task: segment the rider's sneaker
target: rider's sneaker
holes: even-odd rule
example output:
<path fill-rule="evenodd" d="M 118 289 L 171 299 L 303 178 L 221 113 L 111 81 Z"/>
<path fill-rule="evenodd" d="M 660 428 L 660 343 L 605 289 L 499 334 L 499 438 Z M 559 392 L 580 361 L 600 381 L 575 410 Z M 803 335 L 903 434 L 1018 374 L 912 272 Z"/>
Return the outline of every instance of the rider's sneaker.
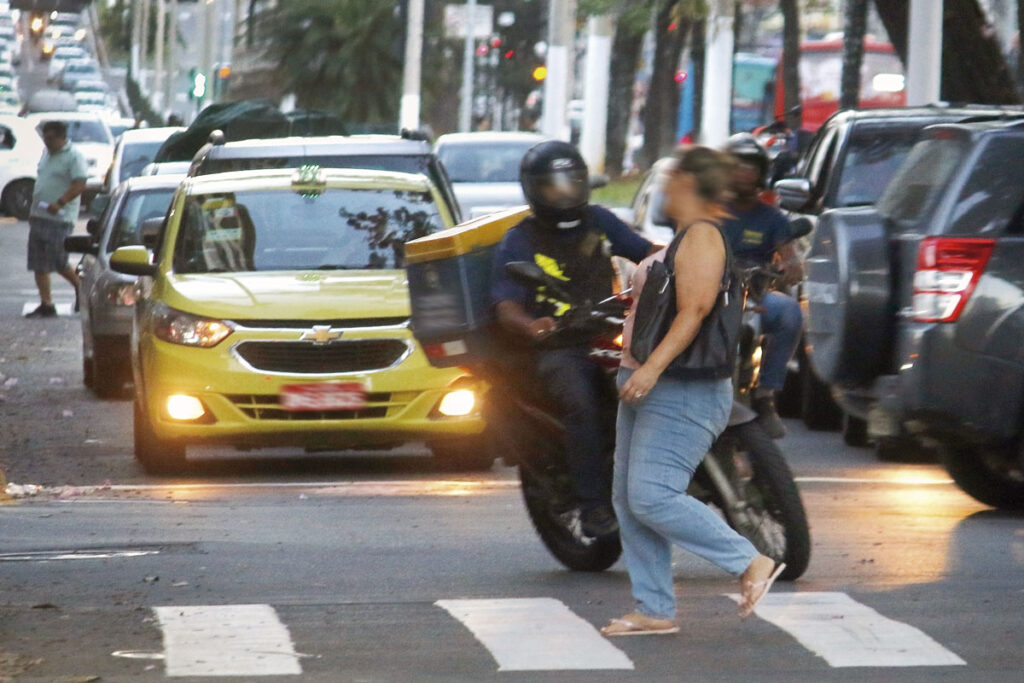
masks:
<path fill-rule="evenodd" d="M 599 537 L 617 532 L 619 527 L 612 508 L 608 505 L 598 505 L 581 511 L 581 528 L 584 534 L 591 537 Z"/>
<path fill-rule="evenodd" d="M 773 439 L 780 439 L 786 435 L 786 429 L 777 412 L 775 406 L 773 393 L 765 393 L 760 395 L 757 395 L 752 399 L 751 406 L 758 414 L 757 421 Z"/>

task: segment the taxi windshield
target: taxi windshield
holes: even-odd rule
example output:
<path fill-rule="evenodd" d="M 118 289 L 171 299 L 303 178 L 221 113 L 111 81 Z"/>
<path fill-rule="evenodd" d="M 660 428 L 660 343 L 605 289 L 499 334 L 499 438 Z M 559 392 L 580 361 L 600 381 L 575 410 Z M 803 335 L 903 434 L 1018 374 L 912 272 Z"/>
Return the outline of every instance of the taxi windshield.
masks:
<path fill-rule="evenodd" d="M 404 243 L 446 227 L 429 192 L 390 189 L 326 189 L 309 191 L 286 188 L 278 190 L 260 190 L 190 195 L 186 200 L 174 252 L 173 269 L 179 273 L 243 272 L 248 271 L 401 269 L 404 265 Z"/>

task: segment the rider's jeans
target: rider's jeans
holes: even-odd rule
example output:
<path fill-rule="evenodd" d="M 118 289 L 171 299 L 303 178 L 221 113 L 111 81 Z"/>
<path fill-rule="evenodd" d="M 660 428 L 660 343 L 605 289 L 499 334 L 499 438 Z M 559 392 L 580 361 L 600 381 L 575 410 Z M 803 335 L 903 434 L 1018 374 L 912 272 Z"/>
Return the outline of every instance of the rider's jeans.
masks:
<path fill-rule="evenodd" d="M 610 449 L 611 445 L 606 426 L 602 424 L 602 406 L 601 383 L 608 380 L 602 376 L 605 370 L 587 358 L 591 349 L 587 346 L 542 351 L 538 354 L 537 372 L 550 396 L 554 397 L 562 411 L 566 438 L 565 448 L 568 467 L 582 508 L 589 508 L 602 503 L 607 504 L 610 487 L 606 462 L 606 448 Z M 606 397 L 605 402 L 612 403 Z"/>
<path fill-rule="evenodd" d="M 613 500 L 619 524 L 624 557 L 631 581 L 637 611 L 651 617 L 674 618 L 676 609 L 671 557 L 673 543 L 713 563 L 734 575 L 740 575 L 759 554 L 749 541 L 737 533 L 706 505 L 685 493 L 691 478 L 714 441 L 727 425 L 734 392 L 729 380 L 683 381 L 661 378 L 641 402 L 630 404 L 620 402 L 617 423 Z M 617 378 L 620 388 L 634 371 L 622 367 Z"/>
<path fill-rule="evenodd" d="M 787 365 L 798 345 L 803 325 L 803 318 L 799 303 L 795 298 L 779 292 L 769 291 L 763 302 L 764 311 L 762 315 L 762 330 L 767 336 L 765 347 L 761 362 L 759 385 L 764 388 L 779 391 L 783 388 L 786 379 Z"/>

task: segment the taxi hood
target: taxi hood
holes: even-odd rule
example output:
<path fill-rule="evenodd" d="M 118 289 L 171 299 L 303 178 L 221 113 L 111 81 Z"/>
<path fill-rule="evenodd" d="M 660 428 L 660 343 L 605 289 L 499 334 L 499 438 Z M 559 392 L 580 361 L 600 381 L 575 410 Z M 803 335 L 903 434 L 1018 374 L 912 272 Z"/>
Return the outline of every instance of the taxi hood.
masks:
<path fill-rule="evenodd" d="M 163 293 L 163 302 L 172 307 L 198 315 L 221 319 L 304 320 L 352 319 L 409 316 L 410 308 L 406 274 L 400 270 L 356 270 L 352 271 L 292 271 L 170 275 L 167 280 L 167 291 Z"/>

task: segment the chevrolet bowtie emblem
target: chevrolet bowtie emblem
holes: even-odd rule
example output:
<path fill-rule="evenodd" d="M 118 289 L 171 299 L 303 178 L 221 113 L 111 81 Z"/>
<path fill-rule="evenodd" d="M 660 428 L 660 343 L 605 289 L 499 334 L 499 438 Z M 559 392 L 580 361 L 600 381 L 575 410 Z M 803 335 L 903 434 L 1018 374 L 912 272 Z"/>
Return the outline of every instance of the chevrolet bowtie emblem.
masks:
<path fill-rule="evenodd" d="M 343 335 L 340 331 L 332 331 L 330 325 L 314 325 L 311 331 L 304 332 L 299 340 L 312 340 L 314 344 L 325 344 L 338 339 Z"/>

